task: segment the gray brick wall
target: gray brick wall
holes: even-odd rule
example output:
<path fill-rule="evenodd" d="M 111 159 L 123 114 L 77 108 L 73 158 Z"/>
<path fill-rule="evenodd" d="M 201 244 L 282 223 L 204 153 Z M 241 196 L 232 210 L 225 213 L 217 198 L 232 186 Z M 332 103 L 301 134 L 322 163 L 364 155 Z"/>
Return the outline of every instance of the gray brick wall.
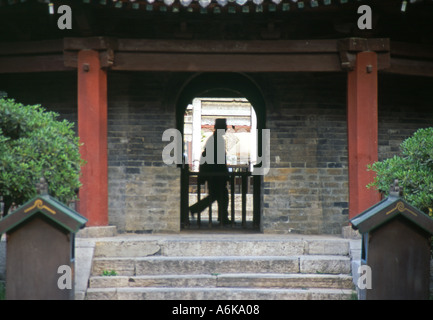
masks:
<path fill-rule="evenodd" d="M 180 230 L 180 171 L 176 166 L 170 167 L 165 165 L 162 161 L 161 153 L 167 142 L 162 141 L 162 134 L 166 129 L 175 127 L 175 121 L 174 108 L 167 111 L 162 98 L 166 83 L 164 74 L 122 73 L 111 73 L 109 77 L 108 113 L 109 185 L 109 223 L 117 226 L 119 231 L 148 233 L 155 232 L 176 232 Z"/>
<path fill-rule="evenodd" d="M 341 233 L 341 226 L 347 222 L 348 194 L 347 159 L 347 137 L 345 91 L 345 75 L 323 74 L 289 74 L 287 75 L 267 76 L 266 80 L 269 99 L 271 106 L 267 112 L 267 126 L 271 131 L 271 171 L 264 179 L 263 228 L 265 232 L 293 233 Z"/>

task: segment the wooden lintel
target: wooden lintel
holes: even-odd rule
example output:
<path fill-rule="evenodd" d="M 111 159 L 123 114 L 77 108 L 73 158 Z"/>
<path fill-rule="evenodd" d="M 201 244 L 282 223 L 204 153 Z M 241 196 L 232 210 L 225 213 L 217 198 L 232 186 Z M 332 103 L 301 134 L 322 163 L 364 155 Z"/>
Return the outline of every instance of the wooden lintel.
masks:
<path fill-rule="evenodd" d="M 337 51 L 336 40 L 287 40 L 265 41 L 261 40 L 243 41 L 239 41 L 229 40 L 225 41 L 209 40 L 197 40 L 131 39 L 118 39 L 107 37 L 91 37 L 87 38 L 64 38 L 64 51 L 77 51 L 87 49 L 102 51 L 110 48 L 116 51 L 138 52 L 193 53 L 317 53 L 321 52 L 326 53 Z"/>
<path fill-rule="evenodd" d="M 71 71 L 69 70 L 73 70 L 64 65 L 63 54 L 51 54 L 47 55 L 18 56 L 0 56 L 0 73 L 15 73 L 38 72 Z"/>
<path fill-rule="evenodd" d="M 84 38 L 64 38 L 63 43 L 63 50 L 68 51 L 90 50 L 94 50 L 99 51 L 110 49 L 115 50 L 117 49 L 117 39 L 109 37 L 86 37 Z"/>
<path fill-rule="evenodd" d="M 388 73 L 407 75 L 422 76 L 433 77 L 433 46 L 429 45 L 419 44 L 414 43 L 392 42 L 390 50 L 391 55 L 390 68 L 384 71 Z"/>
<path fill-rule="evenodd" d="M 362 39 L 356 38 L 320 40 L 230 41 L 194 40 L 159 40 L 137 39 L 118 39 L 107 37 L 92 37 L 90 38 L 67 38 L 63 39 L 9 43 L 0 43 L 0 73 L 38 72 L 51 71 L 67 71 L 77 67 L 77 55 L 80 50 L 95 50 L 99 52 L 102 68 L 111 68 L 115 70 L 140 71 L 204 71 L 271 72 L 321 72 L 351 70 L 358 52 L 373 51 L 378 54 L 378 69 L 391 73 L 427 76 L 433 76 L 433 46 L 396 42 L 389 43 L 389 39 Z"/>
<path fill-rule="evenodd" d="M 117 43 L 119 51 L 128 52 L 143 52 L 150 53 L 154 52 L 173 53 L 231 53 L 235 54 L 240 53 L 246 54 L 265 53 L 283 54 L 302 53 L 337 53 L 336 40 L 287 40 L 265 41 L 261 40 L 243 41 L 239 41 L 229 40 L 225 41 L 207 40 L 156 40 L 134 39 L 119 39 Z"/>
<path fill-rule="evenodd" d="M 250 54 L 178 54 L 156 53 L 141 53 L 119 52 L 115 54 L 115 60 L 111 70 L 157 71 L 214 72 L 316 72 L 331 72 L 340 71 L 340 62 L 337 54 L 260 54 L 248 55 Z"/>
<path fill-rule="evenodd" d="M 33 54 L 31 55 L 40 54 L 44 54 L 63 53 L 63 40 L 43 40 L 41 41 L 14 42 L 0 43 L 0 56 L 7 55 L 20 55 Z"/>
<path fill-rule="evenodd" d="M 407 75 L 420 76 L 433 77 L 433 61 L 426 61 L 409 59 L 401 58 L 392 58 L 391 61 L 390 68 L 384 72 L 395 74 Z"/>
<path fill-rule="evenodd" d="M 413 59 L 418 59 L 433 60 L 433 45 L 427 45 L 412 43 L 397 42 L 393 42 L 390 49 L 392 57 L 403 57 Z"/>
<path fill-rule="evenodd" d="M 197 72 L 201 71 L 274 72 L 307 72 L 311 71 L 326 72 L 337 72 L 342 70 L 339 61 L 340 49 L 338 45 L 338 40 L 319 40 L 235 41 L 192 40 L 160 40 L 138 39 L 119 39 L 113 40 L 115 48 L 112 52 L 114 56 L 110 56 L 110 64 L 113 59 L 112 70 L 147 71 L 186 71 Z M 65 39 L 65 65 L 76 68 L 76 55 L 79 49 L 87 49 L 91 47 L 98 51 L 110 48 L 108 39 L 98 37 L 97 38 Z M 385 52 L 389 44 L 386 39 L 370 39 L 366 43 L 365 39 L 355 39 L 365 43 L 378 51 Z M 380 69 L 388 67 L 387 59 L 381 56 L 379 65 Z M 357 47 L 357 42 L 350 38 L 347 42 L 351 47 L 350 51 Z"/>

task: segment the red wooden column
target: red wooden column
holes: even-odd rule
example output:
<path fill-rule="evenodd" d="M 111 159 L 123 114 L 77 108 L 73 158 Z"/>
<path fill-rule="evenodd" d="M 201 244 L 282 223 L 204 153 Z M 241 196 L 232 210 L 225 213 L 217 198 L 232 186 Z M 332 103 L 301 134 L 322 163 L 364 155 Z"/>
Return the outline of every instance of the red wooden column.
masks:
<path fill-rule="evenodd" d="M 79 211 L 88 218 L 87 226 L 103 226 L 108 225 L 108 187 L 107 150 L 107 72 L 101 68 L 99 52 L 92 50 L 82 50 L 78 52 L 78 132 L 82 146 L 80 150 L 83 159 L 87 162 L 82 171 L 81 181 L 83 185 L 80 190 L 79 195 Z"/>
<path fill-rule="evenodd" d="M 374 172 L 367 171 L 367 165 L 373 163 L 378 160 L 378 105 L 377 98 L 378 94 L 377 81 L 377 53 L 368 51 L 357 53 L 355 65 L 354 69 L 348 72 L 347 105 L 348 129 L 349 187 L 349 219 L 354 217 L 380 200 L 379 193 L 372 189 L 367 189 L 366 185 L 374 180 Z"/>

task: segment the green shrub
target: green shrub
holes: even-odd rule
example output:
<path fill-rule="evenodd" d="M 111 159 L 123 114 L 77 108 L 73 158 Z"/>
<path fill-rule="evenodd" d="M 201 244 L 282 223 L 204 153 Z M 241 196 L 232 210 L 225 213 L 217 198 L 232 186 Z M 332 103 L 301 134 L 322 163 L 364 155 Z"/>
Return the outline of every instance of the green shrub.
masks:
<path fill-rule="evenodd" d="M 370 165 L 368 169 L 376 172 L 376 176 L 373 182 L 368 185 L 369 189 L 373 187 L 388 196 L 390 186 L 395 179 L 399 179 L 399 185 L 403 191 L 403 196 L 409 203 L 433 217 L 433 128 L 419 129 L 413 136 L 407 139 L 400 145 L 401 149 L 401 156 L 396 156 Z"/>
<path fill-rule="evenodd" d="M 5 300 L 6 295 L 5 290 L 5 283 L 1 281 L 0 282 L 0 300 Z"/>
<path fill-rule="evenodd" d="M 36 189 L 35 185 L 41 177 L 45 178 L 49 187 L 49 194 L 64 202 L 68 202 L 76 197 L 76 190 L 81 186 L 79 181 L 81 166 L 84 164 L 79 152 L 79 140 L 73 129 L 73 124 L 65 120 L 59 122 L 57 113 L 47 111 L 39 105 L 31 106 L 26 106 L 9 99 L 0 99 L 0 194 L 4 199 L 6 212 L 11 203 L 22 204 L 36 195 Z"/>

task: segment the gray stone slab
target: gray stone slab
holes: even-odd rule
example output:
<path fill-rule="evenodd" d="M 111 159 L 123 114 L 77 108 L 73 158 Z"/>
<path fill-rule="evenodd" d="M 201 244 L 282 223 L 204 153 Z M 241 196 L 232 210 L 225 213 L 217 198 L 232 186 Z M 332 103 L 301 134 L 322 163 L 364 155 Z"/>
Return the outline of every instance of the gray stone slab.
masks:
<path fill-rule="evenodd" d="M 161 249 L 161 246 L 158 241 L 151 241 L 129 240 L 125 240 L 114 238 L 112 239 L 103 239 L 96 241 L 95 257 L 141 257 L 154 255 L 160 253 Z"/>
<path fill-rule="evenodd" d="M 290 256 L 303 254 L 304 250 L 304 242 L 301 240 L 275 240 L 271 241 L 249 240 L 241 240 L 235 241 L 227 239 L 228 240 L 218 240 L 186 241 L 165 241 L 161 243 L 162 249 L 161 254 L 167 256 L 207 256 L 211 255 L 216 256 Z"/>
<path fill-rule="evenodd" d="M 305 240 L 306 244 L 306 249 L 305 254 L 316 255 L 342 255 L 344 256 L 349 254 L 349 247 L 350 249 L 349 241 L 334 240 L 328 239 L 330 240 Z"/>
<path fill-rule="evenodd" d="M 109 288 L 88 289 L 87 299 L 92 300 L 112 300 L 116 299 L 121 300 L 349 300 L 352 296 L 352 290 L 328 289 L 258 289 L 232 288 L 119 288 L 115 289 Z"/>
<path fill-rule="evenodd" d="M 89 287 L 92 288 L 127 287 L 203 287 L 216 287 L 217 283 L 217 276 L 207 275 L 155 275 L 151 276 L 125 276 L 103 277 L 99 276 L 95 277 L 91 277 Z"/>
<path fill-rule="evenodd" d="M 351 263 L 350 259 L 346 257 L 332 256 L 309 256 L 305 255 L 300 257 L 300 273 L 312 273 L 335 274 L 350 274 L 351 270 Z"/>
<path fill-rule="evenodd" d="M 155 274 L 217 274 L 235 272 L 275 273 L 288 273 L 299 272 L 298 257 L 262 257 L 257 257 L 168 257 L 152 257 L 140 259 L 136 259 L 136 275 Z"/>
<path fill-rule="evenodd" d="M 97 226 L 93 227 L 87 227 L 78 231 L 76 235 L 77 238 L 95 238 L 108 237 L 112 237 L 116 236 L 117 232 L 117 230 L 116 226 Z"/>
<path fill-rule="evenodd" d="M 246 235 L 208 234 L 183 234 L 179 235 L 122 235 L 110 238 L 103 238 L 97 239 L 97 245 L 95 253 L 95 257 L 139 257 L 155 255 L 168 256 L 258 256 L 290 256 L 308 254 L 327 254 L 348 255 L 349 249 L 349 241 L 341 238 L 325 236 L 263 235 L 264 234 Z"/>
<path fill-rule="evenodd" d="M 88 284 L 88 281 L 91 273 L 91 269 L 94 250 L 95 246 L 94 242 L 89 240 L 76 238 L 75 245 L 75 299 L 80 300 L 84 299 Z"/>
<path fill-rule="evenodd" d="M 218 276 L 217 277 L 217 283 L 218 287 L 245 287 L 268 288 L 317 288 L 352 289 L 352 277 L 348 275 L 302 274 L 223 274 Z"/>

